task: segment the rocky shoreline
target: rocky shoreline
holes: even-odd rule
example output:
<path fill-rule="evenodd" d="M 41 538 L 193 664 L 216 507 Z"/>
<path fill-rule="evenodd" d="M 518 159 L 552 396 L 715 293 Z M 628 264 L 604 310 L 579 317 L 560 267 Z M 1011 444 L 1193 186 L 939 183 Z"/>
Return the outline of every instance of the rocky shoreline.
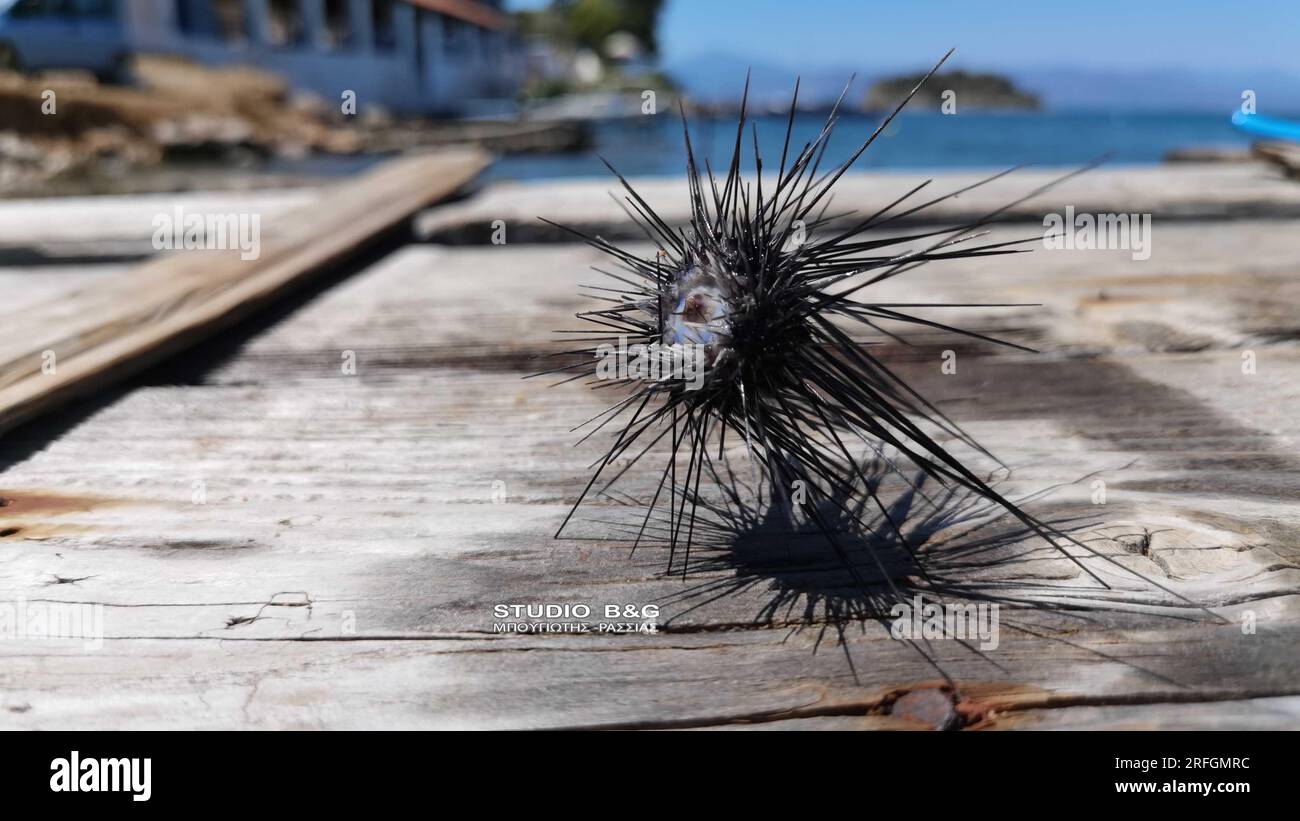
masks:
<path fill-rule="evenodd" d="M 319 177 L 304 161 L 312 157 L 377 158 L 402 152 L 473 143 L 498 153 L 542 153 L 583 149 L 590 145 L 590 130 L 581 122 L 481 121 L 444 121 L 397 118 L 378 108 L 360 105 L 357 116 L 345 115 L 318 98 L 292 94 L 287 85 L 273 75 L 247 68 L 207 68 L 173 58 L 141 57 L 134 62 L 131 86 L 100 85 L 91 76 L 73 73 L 21 74 L 0 71 L 0 196 L 19 197 L 117 193 L 126 194 L 211 189 L 275 188 L 306 184 Z"/>

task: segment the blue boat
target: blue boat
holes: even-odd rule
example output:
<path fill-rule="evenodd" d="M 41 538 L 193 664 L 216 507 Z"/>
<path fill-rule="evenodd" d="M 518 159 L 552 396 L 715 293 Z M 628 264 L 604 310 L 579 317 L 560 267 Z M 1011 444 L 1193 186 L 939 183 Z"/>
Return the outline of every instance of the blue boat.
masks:
<path fill-rule="evenodd" d="M 1238 129 L 1247 134 L 1261 139 L 1280 140 L 1295 142 L 1300 142 L 1300 122 L 1285 120 L 1278 118 L 1236 112 L 1230 121 Z"/>

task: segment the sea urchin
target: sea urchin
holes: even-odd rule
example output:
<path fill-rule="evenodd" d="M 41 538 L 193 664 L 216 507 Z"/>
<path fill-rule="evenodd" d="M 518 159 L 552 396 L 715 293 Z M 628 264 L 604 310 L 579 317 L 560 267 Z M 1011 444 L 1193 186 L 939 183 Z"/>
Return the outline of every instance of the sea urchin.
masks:
<path fill-rule="evenodd" d="M 1011 242 L 982 241 L 982 227 L 998 218 L 1008 205 L 966 225 L 899 235 L 901 220 L 975 186 L 913 204 L 924 182 L 870 216 L 828 214 L 832 189 L 946 58 L 947 54 L 844 162 L 825 170 L 822 162 L 841 107 L 838 101 L 817 137 L 792 153 L 791 138 L 800 89 L 796 81 L 777 173 L 765 180 L 756 127 L 753 131 L 754 178 L 744 181 L 740 169 L 749 89 L 746 85 L 729 169 L 720 179 L 707 164 L 700 172 L 683 111 L 690 207 L 689 224 L 674 229 L 611 167 L 627 193 L 620 203 L 657 249 L 648 259 L 592 235 L 566 228 L 615 260 L 618 270 L 604 270 L 611 283 L 589 287 L 604 306 L 577 314 L 589 327 L 576 331 L 590 347 L 565 352 L 577 361 L 545 371 L 593 379 L 596 387 L 628 386 L 628 394 L 586 423 L 586 437 L 610 427 L 612 440 L 557 536 L 601 479 L 604 492 L 666 439 L 669 452 L 633 545 L 639 545 L 656 510 L 667 513 L 670 570 L 680 548 L 688 565 L 703 476 L 719 480 L 727 436 L 739 437 L 786 522 L 811 524 L 835 546 L 846 518 L 861 519 L 864 506 L 910 551 L 901 529 L 878 494 L 881 474 L 867 465 L 883 463 L 909 486 L 917 472 L 944 486 L 957 487 L 993 502 L 1062 552 L 1102 586 L 1108 586 L 1079 559 L 1087 554 L 1114 561 L 1026 513 L 959 460 L 939 439 L 988 453 L 849 333 L 855 328 L 895 339 L 881 324 L 908 323 L 1024 350 L 1021 346 L 915 316 L 911 308 L 944 306 L 861 301 L 871 286 L 933 261 L 1016 253 L 1018 244 L 1042 239 L 1040 235 Z"/>

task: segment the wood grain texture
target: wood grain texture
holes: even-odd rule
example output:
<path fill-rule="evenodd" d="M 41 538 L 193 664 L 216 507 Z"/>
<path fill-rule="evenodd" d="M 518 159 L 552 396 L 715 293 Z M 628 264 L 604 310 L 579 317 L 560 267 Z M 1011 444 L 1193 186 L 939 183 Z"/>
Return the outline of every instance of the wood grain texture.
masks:
<path fill-rule="evenodd" d="M 654 544 L 631 555 L 603 523 L 619 506 L 601 501 L 583 515 L 575 539 L 551 539 L 598 449 L 574 446 L 571 428 L 608 404 L 598 392 L 523 378 L 584 303 L 575 295 L 600 257 L 582 246 L 406 247 L 266 327 L 240 328 L 121 391 L 11 432 L 0 446 L 0 604 L 102 606 L 103 647 L 58 640 L 0 640 L 0 727 L 97 727 L 545 727 L 928 728 L 950 711 L 964 727 L 1298 727 L 1300 687 L 1300 416 L 1300 362 L 1293 306 L 1299 281 L 1293 220 L 1158 226 L 1151 261 L 1107 251 L 1051 252 L 923 267 L 878 292 L 882 300 L 1040 302 L 1041 308 L 962 310 L 960 324 L 1040 347 L 1041 355 L 1008 355 L 927 333 L 880 353 L 1015 470 L 999 486 L 1015 496 L 1056 488 L 1030 506 L 1039 516 L 1076 517 L 1089 544 L 1228 618 L 1219 625 L 1160 599 L 1117 570 L 1099 570 L 1136 604 L 1119 612 L 1087 611 L 1086 576 L 1001 521 L 929 533 L 923 550 L 982 549 L 1011 563 L 967 563 L 966 577 L 1067 605 L 1059 611 L 1007 608 L 999 648 L 980 656 L 952 642 L 934 642 L 941 665 L 962 687 L 956 704 L 938 694 L 936 669 L 874 622 L 837 627 L 827 610 L 844 596 L 842 574 L 823 563 L 786 570 L 707 549 L 688 578 L 665 574 L 666 550 Z M 493 632 L 497 603 L 659 604 L 657 635 L 516 635 Z M 940 352 L 957 350 L 957 374 L 940 373 Z M 1107 504 L 1092 504 L 1093 479 L 1107 482 Z M 633 473 L 630 491 L 646 490 L 654 477 Z M 1244 351 L 1255 353 L 1256 373 L 1241 373 Z M 339 368 L 347 351 L 356 354 L 355 376 Z M 1248 611 L 1259 629 L 1242 633 Z"/>
<path fill-rule="evenodd" d="M 234 247 L 172 254 L 113 278 L 30 305 L 21 313 L 9 317 L 0 334 L 0 432 L 74 396 L 85 395 L 193 343 L 260 308 L 403 223 L 423 207 L 453 193 L 474 178 L 489 162 L 485 153 L 468 150 L 397 160 L 327 194 L 330 208 L 306 207 L 276 219 L 276 230 L 256 251 Z M 178 219 L 176 232 L 188 230 Z M 52 353 L 56 367 L 46 367 Z"/>
<path fill-rule="evenodd" d="M 963 193 L 898 220 L 897 225 L 961 225 L 997 211 L 1003 220 L 1041 225 L 1044 213 L 1073 206 L 1077 213 L 1152 213 L 1160 221 L 1300 218 L 1300 188 L 1263 163 L 1188 165 L 1117 169 L 1104 167 L 1063 180 L 1076 169 L 1024 169 L 987 182 L 993 172 L 868 172 L 847 174 L 837 184 L 830 216 L 844 214 L 844 221 L 875 213 L 927 178 L 932 182 L 912 201 L 918 204 L 954 192 Z M 621 204 L 625 195 L 616 180 L 593 180 L 501 182 L 487 187 L 480 196 L 423 214 L 417 224 L 421 232 L 440 241 L 488 243 L 495 219 L 505 221 L 512 241 L 571 240 L 569 235 L 540 221 L 541 217 L 602 235 L 641 239 L 645 235 L 628 220 Z M 635 179 L 636 191 L 671 225 L 681 225 L 690 217 L 685 180 L 670 178 Z"/>
<path fill-rule="evenodd" d="M 96 248 L 121 242 L 132 242 L 143 250 L 151 250 L 151 240 L 154 232 L 153 219 L 158 213 L 169 212 L 177 206 L 190 213 L 226 213 L 238 211 L 260 214 L 265 229 L 271 230 L 278 219 L 318 201 L 325 191 L 320 188 L 207 193 L 203 192 L 125 196 L 65 197 L 22 200 L 0 200 L 0 250 L 35 246 Z"/>
<path fill-rule="evenodd" d="M 1271 163 L 1287 176 L 1293 178 L 1300 177 L 1300 150 L 1293 144 L 1282 142 L 1260 142 L 1253 145 L 1252 152 L 1255 156 L 1263 159 Z"/>

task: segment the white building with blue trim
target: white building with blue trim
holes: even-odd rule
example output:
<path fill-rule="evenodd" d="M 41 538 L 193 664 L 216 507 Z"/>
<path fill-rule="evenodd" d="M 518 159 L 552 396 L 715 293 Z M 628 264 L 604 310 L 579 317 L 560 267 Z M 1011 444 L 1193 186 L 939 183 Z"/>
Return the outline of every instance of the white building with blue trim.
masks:
<path fill-rule="evenodd" d="M 458 113 L 505 108 L 514 98 L 525 74 L 525 52 L 498 0 L 0 0 L 0 50 L 15 67 L 33 69 L 68 67 L 103 69 L 107 61 L 135 52 L 174 53 L 208 65 L 243 63 L 283 76 L 291 85 L 337 101 L 344 91 L 355 91 L 359 104 L 376 103 L 399 113 Z"/>

